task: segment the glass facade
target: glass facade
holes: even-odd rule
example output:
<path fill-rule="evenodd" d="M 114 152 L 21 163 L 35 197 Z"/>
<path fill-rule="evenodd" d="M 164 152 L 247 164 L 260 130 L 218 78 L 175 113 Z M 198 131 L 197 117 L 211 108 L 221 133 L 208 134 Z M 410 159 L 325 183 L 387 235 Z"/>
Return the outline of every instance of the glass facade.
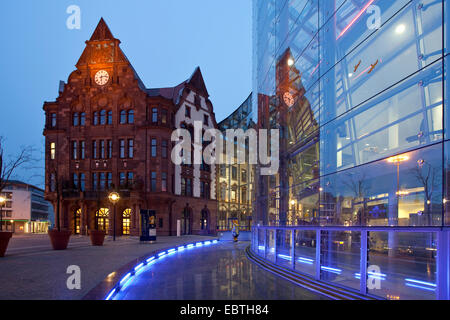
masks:
<path fill-rule="evenodd" d="M 253 0 L 254 27 L 254 66 L 253 85 L 254 119 L 260 128 L 280 130 L 280 168 L 276 176 L 258 176 L 253 231 L 257 245 L 251 246 L 255 252 L 281 265 L 323 281 L 385 299 L 449 299 L 448 276 L 449 238 L 447 228 L 450 224 L 449 202 L 450 156 L 448 137 L 449 118 L 448 97 L 449 85 L 445 75 L 448 63 L 448 14 L 450 0 Z"/>

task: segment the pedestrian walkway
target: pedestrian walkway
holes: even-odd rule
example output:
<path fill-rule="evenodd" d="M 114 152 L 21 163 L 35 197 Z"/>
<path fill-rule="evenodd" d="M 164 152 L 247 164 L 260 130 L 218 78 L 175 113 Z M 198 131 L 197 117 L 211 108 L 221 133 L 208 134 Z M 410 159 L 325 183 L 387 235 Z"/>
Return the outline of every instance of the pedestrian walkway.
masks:
<path fill-rule="evenodd" d="M 137 237 L 120 237 L 114 242 L 108 236 L 103 247 L 94 247 L 90 245 L 89 238 L 84 236 L 72 236 L 67 250 L 61 251 L 55 251 L 51 249 L 50 241 L 47 235 L 34 235 L 36 236 L 12 238 L 5 257 L 0 259 L 0 300 L 11 299 L 80 299 L 109 275 L 131 261 L 155 251 L 175 246 L 182 243 L 199 241 L 213 238 L 199 236 L 167 237 L 158 237 L 158 241 L 153 244 L 141 244 Z M 66 283 L 69 276 L 66 272 L 69 265 L 78 265 L 81 270 L 81 290 L 68 290 Z"/>
<path fill-rule="evenodd" d="M 113 298 L 119 300 L 248 300 L 298 300 L 325 299 L 325 298 L 293 284 L 266 271 L 249 261 L 245 254 L 245 249 L 250 242 L 219 242 L 218 244 L 177 252 L 148 266 L 141 272 L 135 276 L 133 280 Z"/>

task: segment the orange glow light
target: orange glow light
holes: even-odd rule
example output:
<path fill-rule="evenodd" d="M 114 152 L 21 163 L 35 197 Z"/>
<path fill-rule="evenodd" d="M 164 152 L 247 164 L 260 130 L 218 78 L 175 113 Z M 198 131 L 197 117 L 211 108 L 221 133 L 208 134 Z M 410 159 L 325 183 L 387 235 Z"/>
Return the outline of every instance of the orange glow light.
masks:
<path fill-rule="evenodd" d="M 387 159 L 387 162 L 392 163 L 399 163 L 409 160 L 409 156 L 405 155 L 399 155 L 397 156 L 391 157 Z"/>

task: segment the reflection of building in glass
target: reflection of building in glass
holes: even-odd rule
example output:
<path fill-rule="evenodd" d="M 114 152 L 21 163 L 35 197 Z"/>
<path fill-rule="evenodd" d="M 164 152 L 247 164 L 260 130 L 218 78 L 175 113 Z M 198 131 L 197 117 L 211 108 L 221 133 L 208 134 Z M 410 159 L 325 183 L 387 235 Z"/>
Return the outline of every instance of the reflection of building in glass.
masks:
<path fill-rule="evenodd" d="M 254 221 L 270 227 L 266 229 L 255 228 L 254 249 L 265 258 L 320 279 L 384 298 L 449 298 L 448 276 L 438 270 L 448 270 L 448 251 L 438 251 L 448 247 L 449 234 L 441 228 L 450 223 L 447 207 L 450 194 L 447 187 L 448 147 L 446 128 L 449 124 L 447 101 L 443 99 L 450 86 L 443 76 L 448 52 L 446 45 L 449 32 L 443 12 L 448 12 L 450 0 L 407 1 L 403 0 L 281 1 L 254 1 L 254 89 L 259 128 L 280 128 L 280 170 L 275 177 L 258 177 Z M 377 290 L 366 286 L 373 278 L 368 265 L 378 265 L 383 289 Z M 367 10 L 370 4 L 380 8 L 381 27 L 374 30 L 369 22 L 376 19 L 377 10 Z M 290 230 L 282 226 L 296 226 Z"/>
<path fill-rule="evenodd" d="M 242 164 L 238 163 L 235 151 L 234 156 L 234 164 L 222 164 L 219 166 L 217 187 L 218 197 L 218 230 L 230 230 L 232 227 L 232 220 L 237 220 L 242 230 L 250 229 L 253 213 L 252 208 L 252 204 L 254 200 L 254 166 L 246 162 Z M 245 131 L 255 126 L 252 120 L 252 94 L 243 102 L 241 106 L 237 109 L 227 118 L 217 125 L 225 137 L 227 129 L 241 129 Z M 248 152 L 248 146 L 246 143 L 244 146 Z M 224 151 L 226 146 L 226 140 L 224 143 Z"/>

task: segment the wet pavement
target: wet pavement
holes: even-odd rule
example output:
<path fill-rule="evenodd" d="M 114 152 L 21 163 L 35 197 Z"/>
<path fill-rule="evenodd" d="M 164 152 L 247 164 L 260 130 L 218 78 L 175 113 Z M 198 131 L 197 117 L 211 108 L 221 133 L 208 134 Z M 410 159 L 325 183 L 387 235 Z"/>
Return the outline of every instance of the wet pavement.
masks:
<path fill-rule="evenodd" d="M 115 296 L 115 300 L 270 300 L 314 300 L 326 298 L 304 289 L 268 272 L 249 261 L 245 254 L 245 249 L 250 242 L 221 242 L 218 244 L 196 248 L 174 253 L 147 266 Z"/>

